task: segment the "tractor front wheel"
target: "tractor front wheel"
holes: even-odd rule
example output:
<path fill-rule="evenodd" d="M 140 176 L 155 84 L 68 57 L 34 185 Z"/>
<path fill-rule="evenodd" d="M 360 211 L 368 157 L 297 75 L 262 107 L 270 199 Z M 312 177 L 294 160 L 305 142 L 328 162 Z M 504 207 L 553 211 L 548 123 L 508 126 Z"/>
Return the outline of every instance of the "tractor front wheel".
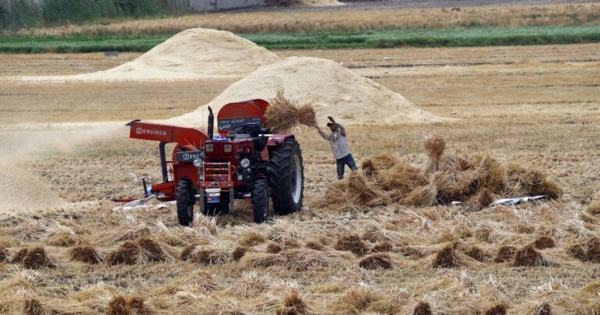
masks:
<path fill-rule="evenodd" d="M 271 191 L 274 213 L 278 215 L 286 215 L 300 210 L 302 205 L 304 177 L 303 170 L 303 161 L 300 148 L 298 142 L 292 138 L 286 140 L 283 146 L 275 148 L 271 151 L 269 184 Z"/>
<path fill-rule="evenodd" d="M 189 226 L 193 221 L 193 209 L 195 201 L 195 189 L 191 186 L 193 186 L 191 181 L 187 179 L 180 179 L 177 185 L 176 200 L 177 212 L 178 218 L 180 225 Z"/>
<path fill-rule="evenodd" d="M 252 191 L 252 200 L 254 223 L 262 223 L 267 221 L 268 215 L 268 206 L 269 200 L 267 179 L 257 179 L 254 184 Z"/>

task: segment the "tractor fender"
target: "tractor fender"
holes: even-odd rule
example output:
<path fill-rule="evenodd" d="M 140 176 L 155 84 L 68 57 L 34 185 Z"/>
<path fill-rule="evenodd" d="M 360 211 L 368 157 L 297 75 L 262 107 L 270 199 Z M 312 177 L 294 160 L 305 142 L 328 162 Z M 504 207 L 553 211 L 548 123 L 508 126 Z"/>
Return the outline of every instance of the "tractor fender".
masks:
<path fill-rule="evenodd" d="M 269 137 L 267 143 L 267 147 L 278 147 L 283 146 L 286 140 L 289 139 L 295 139 L 294 135 L 290 134 L 279 134 L 275 135 L 269 135 Z"/>

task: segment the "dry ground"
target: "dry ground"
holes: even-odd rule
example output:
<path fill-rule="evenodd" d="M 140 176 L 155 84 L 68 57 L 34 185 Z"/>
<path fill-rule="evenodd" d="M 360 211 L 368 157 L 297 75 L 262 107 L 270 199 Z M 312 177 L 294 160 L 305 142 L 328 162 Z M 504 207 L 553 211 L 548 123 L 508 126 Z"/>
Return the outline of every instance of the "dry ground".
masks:
<path fill-rule="evenodd" d="M 377 153 L 391 153 L 406 162 L 421 166 L 426 160 L 422 139 L 429 134 L 442 134 L 447 144 L 446 152 L 464 154 L 489 153 L 501 162 L 513 162 L 545 173 L 564 189 L 565 194 L 558 200 L 488 208 L 478 212 L 465 212 L 462 208 L 449 206 L 426 207 L 333 205 L 315 207 L 336 177 L 327 142 L 317 139 L 315 130 L 298 129 L 297 135 L 303 150 L 306 174 L 305 209 L 297 215 L 273 218 L 273 222 L 262 227 L 252 223 L 248 206 L 240 202 L 238 215 L 198 220 L 193 228 L 178 227 L 173 207 L 161 210 L 116 211 L 110 197 L 125 197 L 142 191 L 130 178 L 131 171 L 156 183 L 160 174 L 155 144 L 126 139 L 126 133 L 101 129 L 92 137 L 81 137 L 82 130 L 98 130 L 94 122 L 162 119 L 188 112 L 211 100 L 233 82 L 79 83 L 15 83 L 0 79 L 0 142 L 4 159 L 31 173 L 72 205 L 29 213 L 1 214 L 0 227 L 0 313 L 33 314 L 39 310 L 64 314 L 138 313 L 270 314 L 428 314 L 424 302 L 436 313 L 459 314 L 522 314 L 598 314 L 600 310 L 600 242 L 597 238 L 599 223 L 600 172 L 597 167 L 600 145 L 600 44 L 579 45 L 477 48 L 302 51 L 277 51 L 280 56 L 302 55 L 331 59 L 400 93 L 419 107 L 440 116 L 459 118 L 456 123 L 371 126 L 349 125 L 350 144 L 359 163 Z M 138 57 L 134 54 L 123 54 L 113 59 L 99 55 L 51 55 L 0 55 L 0 76 L 72 74 L 107 69 Z M 65 132 L 55 133 L 58 128 L 47 123 L 65 123 L 73 126 Z"/>

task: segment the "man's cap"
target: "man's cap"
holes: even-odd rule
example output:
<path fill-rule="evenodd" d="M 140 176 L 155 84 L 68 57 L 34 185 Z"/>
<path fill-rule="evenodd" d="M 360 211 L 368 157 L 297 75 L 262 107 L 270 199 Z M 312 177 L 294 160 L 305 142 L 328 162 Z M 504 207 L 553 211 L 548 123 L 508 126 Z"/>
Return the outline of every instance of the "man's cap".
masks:
<path fill-rule="evenodd" d="M 328 127 L 333 125 L 336 123 L 331 122 L 327 122 L 327 125 Z"/>

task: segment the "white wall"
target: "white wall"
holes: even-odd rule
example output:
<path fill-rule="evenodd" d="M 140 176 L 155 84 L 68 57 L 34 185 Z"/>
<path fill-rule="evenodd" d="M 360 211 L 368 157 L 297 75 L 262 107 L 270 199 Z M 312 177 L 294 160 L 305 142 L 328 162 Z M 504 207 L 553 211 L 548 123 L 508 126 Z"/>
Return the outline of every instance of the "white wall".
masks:
<path fill-rule="evenodd" d="M 190 8 L 197 11 L 208 11 L 221 10 L 253 6 L 258 4 L 258 0 L 188 0 Z"/>

